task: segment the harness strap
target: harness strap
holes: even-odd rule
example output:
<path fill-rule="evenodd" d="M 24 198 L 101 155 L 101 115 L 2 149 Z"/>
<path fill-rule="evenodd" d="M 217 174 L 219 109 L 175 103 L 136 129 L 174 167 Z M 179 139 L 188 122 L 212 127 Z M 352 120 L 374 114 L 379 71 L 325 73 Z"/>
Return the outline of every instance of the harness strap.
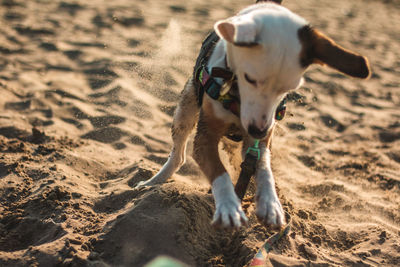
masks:
<path fill-rule="evenodd" d="M 203 67 L 200 71 L 198 79 L 202 87 L 201 89 L 209 95 L 213 99 L 218 101 L 222 104 L 224 108 L 230 111 L 237 116 L 241 115 L 240 114 L 240 103 L 239 99 L 228 93 L 232 86 L 236 86 L 235 79 L 235 75 L 229 70 L 217 67 L 213 67 L 211 75 L 207 72 L 206 67 Z M 224 84 L 222 85 L 217 82 L 214 78 L 224 78 Z"/>
<path fill-rule="evenodd" d="M 199 78 L 201 73 L 206 66 L 211 55 L 217 42 L 218 42 L 220 38 L 219 37 L 215 32 L 216 31 L 212 31 L 205 39 L 203 42 L 198 56 L 196 62 L 194 69 L 193 78 L 194 76 L 194 84 L 197 89 L 197 101 L 199 106 L 201 106 L 205 90 Z"/>
<path fill-rule="evenodd" d="M 216 82 L 214 78 L 208 73 L 205 66 L 203 66 L 200 71 L 199 76 L 199 82 L 200 82 L 203 89 L 212 99 L 217 100 L 220 96 L 222 85 Z"/>

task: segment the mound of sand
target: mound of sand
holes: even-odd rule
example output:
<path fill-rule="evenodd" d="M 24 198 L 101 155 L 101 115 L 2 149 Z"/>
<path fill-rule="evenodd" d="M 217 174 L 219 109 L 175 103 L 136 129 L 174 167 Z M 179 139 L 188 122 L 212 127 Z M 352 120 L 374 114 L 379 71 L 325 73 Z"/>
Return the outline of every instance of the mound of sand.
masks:
<path fill-rule="evenodd" d="M 209 186 L 191 157 L 179 172 L 167 184 L 139 190 L 133 188 L 138 182 L 150 178 L 167 159 L 171 143 L 169 130 L 175 105 L 181 89 L 190 74 L 202 40 L 216 20 L 230 16 L 250 2 L 214 1 L 125 1 L 39 1 L 5 0 L 0 2 L 0 54 L 0 266 L 86 266 L 141 266 L 158 255 L 166 254 L 193 266 L 243 266 L 253 257 L 257 249 L 272 232 L 256 222 L 251 191 L 244 202 L 244 208 L 250 219 L 250 226 L 235 232 L 216 230 L 210 227 L 214 206 Z M 290 95 L 287 117 L 280 123 L 273 144 L 273 168 L 280 197 L 285 210 L 292 216 L 292 233 L 278 244 L 270 254 L 269 263 L 275 266 L 357 266 L 400 266 L 400 84 L 398 79 L 400 72 L 400 15 L 397 1 L 366 1 L 288 0 L 283 3 L 344 46 L 360 52 L 370 59 L 374 74 L 368 82 L 352 79 L 325 68 L 314 67 L 307 73 L 305 87 Z M 236 145 L 227 142 L 225 150 Z"/>

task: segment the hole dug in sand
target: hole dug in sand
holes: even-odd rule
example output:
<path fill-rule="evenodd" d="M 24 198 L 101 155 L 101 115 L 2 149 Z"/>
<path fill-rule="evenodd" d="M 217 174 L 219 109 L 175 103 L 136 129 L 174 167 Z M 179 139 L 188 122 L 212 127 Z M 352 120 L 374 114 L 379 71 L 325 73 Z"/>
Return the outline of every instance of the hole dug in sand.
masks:
<path fill-rule="evenodd" d="M 174 183 L 164 185 L 160 188 L 155 188 L 140 193 L 133 207 L 120 214 L 116 219 L 108 223 L 98 241 L 94 246 L 94 250 L 101 255 L 102 260 L 111 265 L 134 266 L 141 266 L 159 255 L 168 255 L 181 260 L 193 266 L 200 266 L 206 263 L 211 266 L 222 263 L 227 266 L 244 266 L 253 253 L 246 242 L 248 235 L 244 229 L 234 232 L 229 232 L 213 229 L 210 224 L 213 212 L 212 196 L 200 192 L 190 193 L 179 192 L 180 190 L 185 191 L 183 187 Z"/>

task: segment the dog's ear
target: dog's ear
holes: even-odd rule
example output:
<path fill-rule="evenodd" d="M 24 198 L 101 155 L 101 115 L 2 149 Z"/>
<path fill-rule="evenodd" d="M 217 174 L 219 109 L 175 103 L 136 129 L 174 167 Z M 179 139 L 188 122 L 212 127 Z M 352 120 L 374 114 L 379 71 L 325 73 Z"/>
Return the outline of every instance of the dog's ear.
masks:
<path fill-rule="evenodd" d="M 321 64 L 325 64 L 339 71 L 351 76 L 365 79 L 370 76 L 370 67 L 367 58 L 346 49 L 338 45 L 334 41 L 317 30 L 309 26 L 305 26 L 299 30 L 298 35 L 303 47 L 300 56 L 300 62 L 305 67 L 313 63 Z"/>
<path fill-rule="evenodd" d="M 245 16 L 242 16 L 237 18 L 219 21 L 215 24 L 214 28 L 219 37 L 235 45 L 240 46 L 254 46 L 259 44 L 256 41 L 256 37 L 257 33 L 256 24 L 252 19 Z"/>

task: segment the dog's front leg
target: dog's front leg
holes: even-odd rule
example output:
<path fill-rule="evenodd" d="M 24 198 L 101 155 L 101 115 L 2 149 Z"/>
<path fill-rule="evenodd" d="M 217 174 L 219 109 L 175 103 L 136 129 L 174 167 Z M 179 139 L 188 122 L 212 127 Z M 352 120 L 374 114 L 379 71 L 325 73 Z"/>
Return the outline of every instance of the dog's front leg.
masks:
<path fill-rule="evenodd" d="M 209 180 L 212 185 L 212 193 L 214 197 L 216 209 L 213 219 L 212 224 L 217 227 L 228 228 L 238 228 L 243 225 L 247 224 L 248 220 L 242 209 L 240 201 L 236 194 L 230 177 L 223 165 L 219 157 L 218 148 L 218 144 L 221 138 L 227 129 L 227 125 L 223 121 L 216 119 L 213 115 L 208 112 L 206 107 L 200 115 L 197 132 L 194 142 L 194 147 L 193 156 L 202 170 Z"/>
<path fill-rule="evenodd" d="M 263 224 L 272 226 L 277 227 L 281 227 L 285 222 L 285 218 L 283 210 L 275 189 L 275 183 L 271 168 L 270 159 L 270 151 L 267 144 L 269 144 L 272 133 L 272 129 L 270 134 L 268 136 L 266 142 L 260 142 L 260 159 L 257 168 L 255 178 L 257 188 L 256 193 L 256 215 Z"/>

